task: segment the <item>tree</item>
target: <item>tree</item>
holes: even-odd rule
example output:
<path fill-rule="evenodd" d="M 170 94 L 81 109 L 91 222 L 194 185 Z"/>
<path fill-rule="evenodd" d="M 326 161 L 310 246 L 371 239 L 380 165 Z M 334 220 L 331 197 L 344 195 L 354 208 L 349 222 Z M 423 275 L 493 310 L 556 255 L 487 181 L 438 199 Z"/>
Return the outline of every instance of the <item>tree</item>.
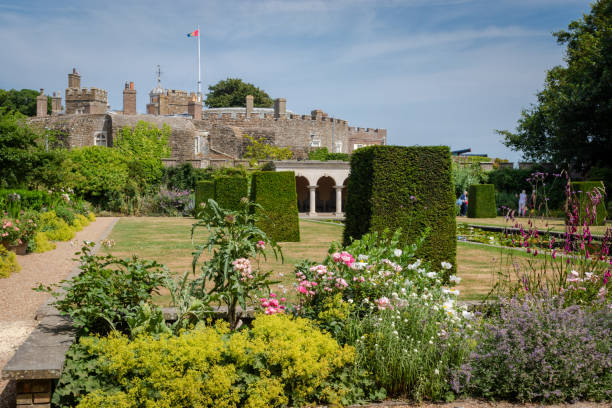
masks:
<path fill-rule="evenodd" d="M 8 90 L 4 90 L 0 89 L 0 108 L 5 108 L 9 111 L 17 111 L 27 116 L 36 116 L 36 98 L 41 92 L 29 89 L 23 89 L 19 91 L 14 89 Z M 51 98 L 47 97 L 47 112 L 51 114 Z"/>
<path fill-rule="evenodd" d="M 26 125 L 26 118 L 23 114 L 13 111 L 7 112 L 6 108 L 0 108 L 0 188 L 11 187 L 24 186 L 30 177 L 30 173 L 36 166 L 38 162 L 38 155 L 39 151 L 37 141 L 39 135 Z"/>
<path fill-rule="evenodd" d="M 548 71 L 544 89 L 537 94 L 538 103 L 522 111 L 516 132 L 498 131 L 505 139 L 504 144 L 514 150 L 523 152 L 526 159 L 537 161 L 551 162 L 586 173 L 594 165 L 604 165 L 609 167 L 612 150 L 612 0 L 598 0 L 592 4 L 591 12 L 584 15 L 582 19 L 570 23 L 567 31 L 560 31 L 553 34 L 559 43 L 567 46 L 565 59 L 567 67 L 557 66 Z"/>
<path fill-rule="evenodd" d="M 254 107 L 273 107 L 273 101 L 267 93 L 252 84 L 243 82 L 240 78 L 229 78 L 228 79 L 219 81 L 218 83 L 209 87 L 209 92 L 204 103 L 210 108 L 227 107 L 245 107 L 246 103 L 245 99 L 248 94 L 254 96 Z"/>

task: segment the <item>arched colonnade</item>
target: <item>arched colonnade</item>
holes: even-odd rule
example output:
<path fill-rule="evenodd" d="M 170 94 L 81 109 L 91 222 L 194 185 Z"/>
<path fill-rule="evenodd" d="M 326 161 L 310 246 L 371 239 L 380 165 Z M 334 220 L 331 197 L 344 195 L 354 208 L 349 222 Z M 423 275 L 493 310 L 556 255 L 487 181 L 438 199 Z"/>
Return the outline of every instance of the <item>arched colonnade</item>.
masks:
<path fill-rule="evenodd" d="M 350 166 L 348 162 L 340 161 L 329 161 L 325 162 L 317 161 L 279 161 L 274 163 L 276 167 L 276 171 L 294 171 L 296 178 L 296 185 L 298 205 L 298 210 L 311 216 L 315 216 L 319 213 L 333 213 L 338 216 L 343 214 L 344 205 L 346 197 L 346 188 L 349 174 Z"/>

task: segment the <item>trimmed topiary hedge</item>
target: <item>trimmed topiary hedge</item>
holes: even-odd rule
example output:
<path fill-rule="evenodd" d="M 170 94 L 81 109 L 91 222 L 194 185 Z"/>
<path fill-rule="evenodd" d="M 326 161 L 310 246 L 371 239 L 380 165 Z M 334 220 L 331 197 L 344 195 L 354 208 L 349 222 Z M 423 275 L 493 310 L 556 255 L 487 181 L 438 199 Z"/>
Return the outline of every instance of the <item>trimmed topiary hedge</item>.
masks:
<path fill-rule="evenodd" d="M 603 193 L 604 184 L 600 181 L 584 181 L 582 182 L 571 182 L 570 187 L 571 191 L 576 193 L 578 198 L 580 215 L 580 223 L 583 224 L 586 213 L 586 209 L 592 207 L 592 203 L 588 193 L 593 191 L 597 188 L 601 188 Z M 607 217 L 606 198 L 604 195 L 596 208 L 597 216 L 594 225 L 604 225 Z"/>
<path fill-rule="evenodd" d="M 428 227 L 431 231 L 417 254 L 422 260 L 431 262 L 433 268 L 439 268 L 442 261 L 450 262 L 453 266 L 451 273 L 456 272 L 456 240 L 455 201 L 450 150 L 445 146 L 415 147 L 392 146 L 369 146 L 357 150 L 352 154 L 350 175 L 347 189 L 346 212 L 346 220 L 344 232 L 344 245 L 350 244 L 351 239 L 358 239 L 364 234 L 370 231 L 381 231 L 388 227 L 392 231 L 402 227 L 404 241 L 410 243 L 415 242 Z"/>
<path fill-rule="evenodd" d="M 241 175 L 237 175 L 235 176 L 222 176 L 216 177 L 214 182 L 215 184 L 214 190 L 215 200 L 221 208 L 232 210 L 238 210 L 240 205 L 240 200 L 245 197 L 248 197 L 248 187 L 247 178 Z"/>
<path fill-rule="evenodd" d="M 251 188 L 251 201 L 255 202 L 263 207 L 263 213 L 260 213 L 261 218 L 256 225 L 260 228 L 274 240 L 278 242 L 296 242 L 300 241 L 299 223 L 298 214 L 295 175 L 293 171 L 274 172 L 262 171 L 253 174 Z"/>
<path fill-rule="evenodd" d="M 467 216 L 470 218 L 493 218 L 497 216 L 495 193 L 495 188 L 493 184 L 477 184 L 469 186 L 468 190 L 468 209 Z"/>
<path fill-rule="evenodd" d="M 214 181 L 205 180 L 207 181 L 200 181 L 196 183 L 195 196 L 195 207 L 196 211 L 200 209 L 200 204 L 205 203 L 210 199 L 215 199 L 215 185 Z"/>

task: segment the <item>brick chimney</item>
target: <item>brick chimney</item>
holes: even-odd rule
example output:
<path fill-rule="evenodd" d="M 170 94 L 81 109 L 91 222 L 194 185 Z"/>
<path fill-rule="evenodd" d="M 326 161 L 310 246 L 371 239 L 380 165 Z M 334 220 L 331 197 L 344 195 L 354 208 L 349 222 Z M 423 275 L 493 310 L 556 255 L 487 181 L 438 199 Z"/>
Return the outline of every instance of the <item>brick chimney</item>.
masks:
<path fill-rule="evenodd" d="M 201 120 L 202 118 L 202 104 L 194 94 L 191 99 L 188 103 L 188 114 L 195 120 Z"/>
<path fill-rule="evenodd" d="M 136 115 L 136 91 L 134 88 L 134 82 L 126 82 L 125 87 L 123 93 L 123 114 L 128 115 Z"/>
<path fill-rule="evenodd" d="M 282 119 L 286 118 L 286 99 L 282 98 L 278 98 L 274 100 L 274 118 L 277 119 Z"/>
<path fill-rule="evenodd" d="M 51 114 L 53 115 L 57 115 L 61 112 L 62 108 L 61 103 L 61 98 L 60 93 L 53 92 L 53 95 L 51 99 L 52 103 Z"/>
<path fill-rule="evenodd" d="M 246 98 L 246 116 L 248 119 L 251 115 L 253 111 L 254 101 L 254 97 L 251 95 L 247 95 Z"/>
<path fill-rule="evenodd" d="M 36 97 L 36 116 L 39 117 L 46 117 L 47 115 L 47 97 L 44 93 L 44 89 L 40 88 L 40 95 Z"/>
<path fill-rule="evenodd" d="M 76 72 L 76 68 L 73 68 L 73 72 L 68 74 L 68 88 L 80 89 L 81 85 L 81 77 L 77 71 Z"/>

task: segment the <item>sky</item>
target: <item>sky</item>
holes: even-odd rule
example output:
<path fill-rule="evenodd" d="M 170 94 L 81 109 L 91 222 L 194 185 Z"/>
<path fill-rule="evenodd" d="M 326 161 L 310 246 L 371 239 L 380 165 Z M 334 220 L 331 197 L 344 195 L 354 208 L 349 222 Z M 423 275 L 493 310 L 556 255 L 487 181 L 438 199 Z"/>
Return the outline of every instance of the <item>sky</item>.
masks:
<path fill-rule="evenodd" d="M 144 114 L 149 92 L 156 84 L 156 65 L 161 65 L 163 88 L 197 90 L 197 40 L 185 35 L 200 26 L 203 91 L 223 78 L 240 78 L 265 90 L 272 98 L 287 98 L 287 109 L 303 115 L 320 108 L 331 116 L 347 120 L 351 126 L 388 129 L 388 145 L 447 145 L 454 149 L 472 148 L 472 152 L 519 161 L 522 155 L 505 147 L 495 129 L 514 130 L 522 110 L 536 102 L 536 93 L 543 88 L 546 71 L 556 65 L 563 65 L 564 49 L 550 33 L 561 30 L 590 10 L 589 0 L 275 0 L 168 1 L 92 0 L 0 0 L 0 38 L 3 58 L 0 67 L 0 89 L 44 88 L 46 93 L 66 90 L 68 73 L 75 67 L 82 77 L 81 86 L 107 89 L 112 110 L 122 110 L 122 91 L 126 81 L 135 81 L 138 111 Z"/>

